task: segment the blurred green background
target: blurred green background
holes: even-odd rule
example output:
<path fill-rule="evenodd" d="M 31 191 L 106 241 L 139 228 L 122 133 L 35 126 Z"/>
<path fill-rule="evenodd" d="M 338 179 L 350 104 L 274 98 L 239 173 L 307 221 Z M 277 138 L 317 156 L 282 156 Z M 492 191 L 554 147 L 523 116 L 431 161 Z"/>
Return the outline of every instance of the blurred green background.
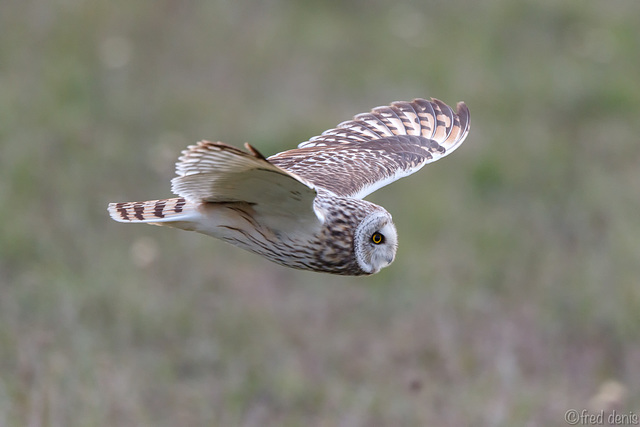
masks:
<path fill-rule="evenodd" d="M 157 1 L 2 0 L 0 8 L 0 426 L 542 426 L 563 425 L 567 409 L 640 414 L 640 6 L 638 0 L 419 1 Z M 266 155 L 285 150 L 358 113 L 392 101 L 434 96 L 452 105 L 463 99 L 471 110 L 471 134 L 457 153 L 368 197 L 393 213 L 401 241 L 395 263 L 374 277 L 348 278 L 289 270 L 208 237 L 177 230 L 119 224 L 108 219 L 106 203 L 168 197 L 174 162 L 182 149 L 200 139 L 220 140 L 238 146 L 248 140 Z"/>

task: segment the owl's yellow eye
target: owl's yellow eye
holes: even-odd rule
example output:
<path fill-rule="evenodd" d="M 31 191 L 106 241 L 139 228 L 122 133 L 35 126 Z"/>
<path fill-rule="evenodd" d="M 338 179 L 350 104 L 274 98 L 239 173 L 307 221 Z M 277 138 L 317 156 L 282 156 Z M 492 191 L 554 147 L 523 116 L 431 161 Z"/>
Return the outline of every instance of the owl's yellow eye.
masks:
<path fill-rule="evenodd" d="M 377 232 L 376 232 L 372 235 L 371 240 L 374 244 L 378 245 L 384 242 L 384 237 L 381 233 Z"/>

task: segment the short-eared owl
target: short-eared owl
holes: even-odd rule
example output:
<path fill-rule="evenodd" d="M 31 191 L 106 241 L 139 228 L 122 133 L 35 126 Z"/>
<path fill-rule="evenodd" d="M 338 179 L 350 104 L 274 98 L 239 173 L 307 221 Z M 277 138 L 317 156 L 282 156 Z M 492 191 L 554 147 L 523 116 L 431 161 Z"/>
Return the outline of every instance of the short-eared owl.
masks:
<path fill-rule="evenodd" d="M 261 255 L 275 263 L 294 268 L 345 275 L 364 275 L 376 273 L 394 260 L 397 247 L 397 234 L 391 215 L 383 208 L 362 199 L 370 193 L 398 179 L 414 173 L 425 165 L 451 153 L 463 142 L 469 132 L 469 110 L 463 102 L 458 103 L 456 112 L 439 100 L 416 99 L 411 102 L 394 102 L 390 106 L 378 107 L 300 144 L 298 148 L 282 152 L 266 158 L 250 145 L 245 143 L 247 152 L 220 142 L 201 141 L 183 151 L 176 165 L 177 177 L 172 179 L 172 191 L 180 197 L 160 200 L 109 204 L 109 213 L 115 221 L 161 225 L 195 231 L 215 237 Z"/>

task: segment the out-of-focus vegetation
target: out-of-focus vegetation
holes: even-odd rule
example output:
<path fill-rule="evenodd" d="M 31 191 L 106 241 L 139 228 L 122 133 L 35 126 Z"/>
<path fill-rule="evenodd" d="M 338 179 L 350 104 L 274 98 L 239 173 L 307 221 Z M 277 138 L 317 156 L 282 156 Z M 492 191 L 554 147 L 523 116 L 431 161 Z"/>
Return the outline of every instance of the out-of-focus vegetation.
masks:
<path fill-rule="evenodd" d="M 640 414 L 640 4 L 637 0 L 434 2 L 338 1 L 192 2 L 159 1 L 0 1 L 0 414 L 0 426 L 401 426 L 430 425 L 539 426 L 562 425 L 568 409 Z M 248 140 L 266 155 L 284 150 L 360 112 L 391 101 L 435 96 L 450 104 L 464 99 L 471 110 L 472 131 L 457 153 L 369 197 L 392 212 L 401 238 L 396 263 L 373 277 L 353 279 L 289 270 L 210 238 L 176 230 L 118 224 L 107 218 L 107 202 L 167 197 L 175 159 L 186 145 L 205 138 L 239 145 Z"/>

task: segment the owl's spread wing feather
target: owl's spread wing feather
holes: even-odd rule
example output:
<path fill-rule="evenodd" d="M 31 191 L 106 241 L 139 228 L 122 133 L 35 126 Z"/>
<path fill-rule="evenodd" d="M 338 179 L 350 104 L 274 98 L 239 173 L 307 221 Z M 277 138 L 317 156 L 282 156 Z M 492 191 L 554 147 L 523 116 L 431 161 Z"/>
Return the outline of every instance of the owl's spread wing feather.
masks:
<path fill-rule="evenodd" d="M 416 99 L 411 102 L 395 102 L 388 106 L 374 108 L 371 112 L 357 115 L 353 120 L 344 122 L 301 144 L 295 149 L 276 154 L 266 159 L 272 164 L 306 180 L 316 186 L 331 191 L 337 195 L 358 198 L 362 198 L 381 187 L 417 171 L 424 166 L 453 152 L 465 139 L 469 131 L 469 110 L 463 102 L 458 103 L 456 112 L 439 100 Z"/>
<path fill-rule="evenodd" d="M 184 150 L 176 165 L 176 177 L 172 179 L 172 191 L 188 201 L 222 203 L 246 202 L 250 204 L 266 223 L 273 221 L 270 225 L 278 229 L 282 222 L 291 221 L 302 223 L 319 223 L 321 217 L 314 212 L 313 202 L 317 194 L 314 185 L 305 180 L 268 162 L 257 150 L 246 144 L 249 153 L 221 142 L 200 141 Z"/>

